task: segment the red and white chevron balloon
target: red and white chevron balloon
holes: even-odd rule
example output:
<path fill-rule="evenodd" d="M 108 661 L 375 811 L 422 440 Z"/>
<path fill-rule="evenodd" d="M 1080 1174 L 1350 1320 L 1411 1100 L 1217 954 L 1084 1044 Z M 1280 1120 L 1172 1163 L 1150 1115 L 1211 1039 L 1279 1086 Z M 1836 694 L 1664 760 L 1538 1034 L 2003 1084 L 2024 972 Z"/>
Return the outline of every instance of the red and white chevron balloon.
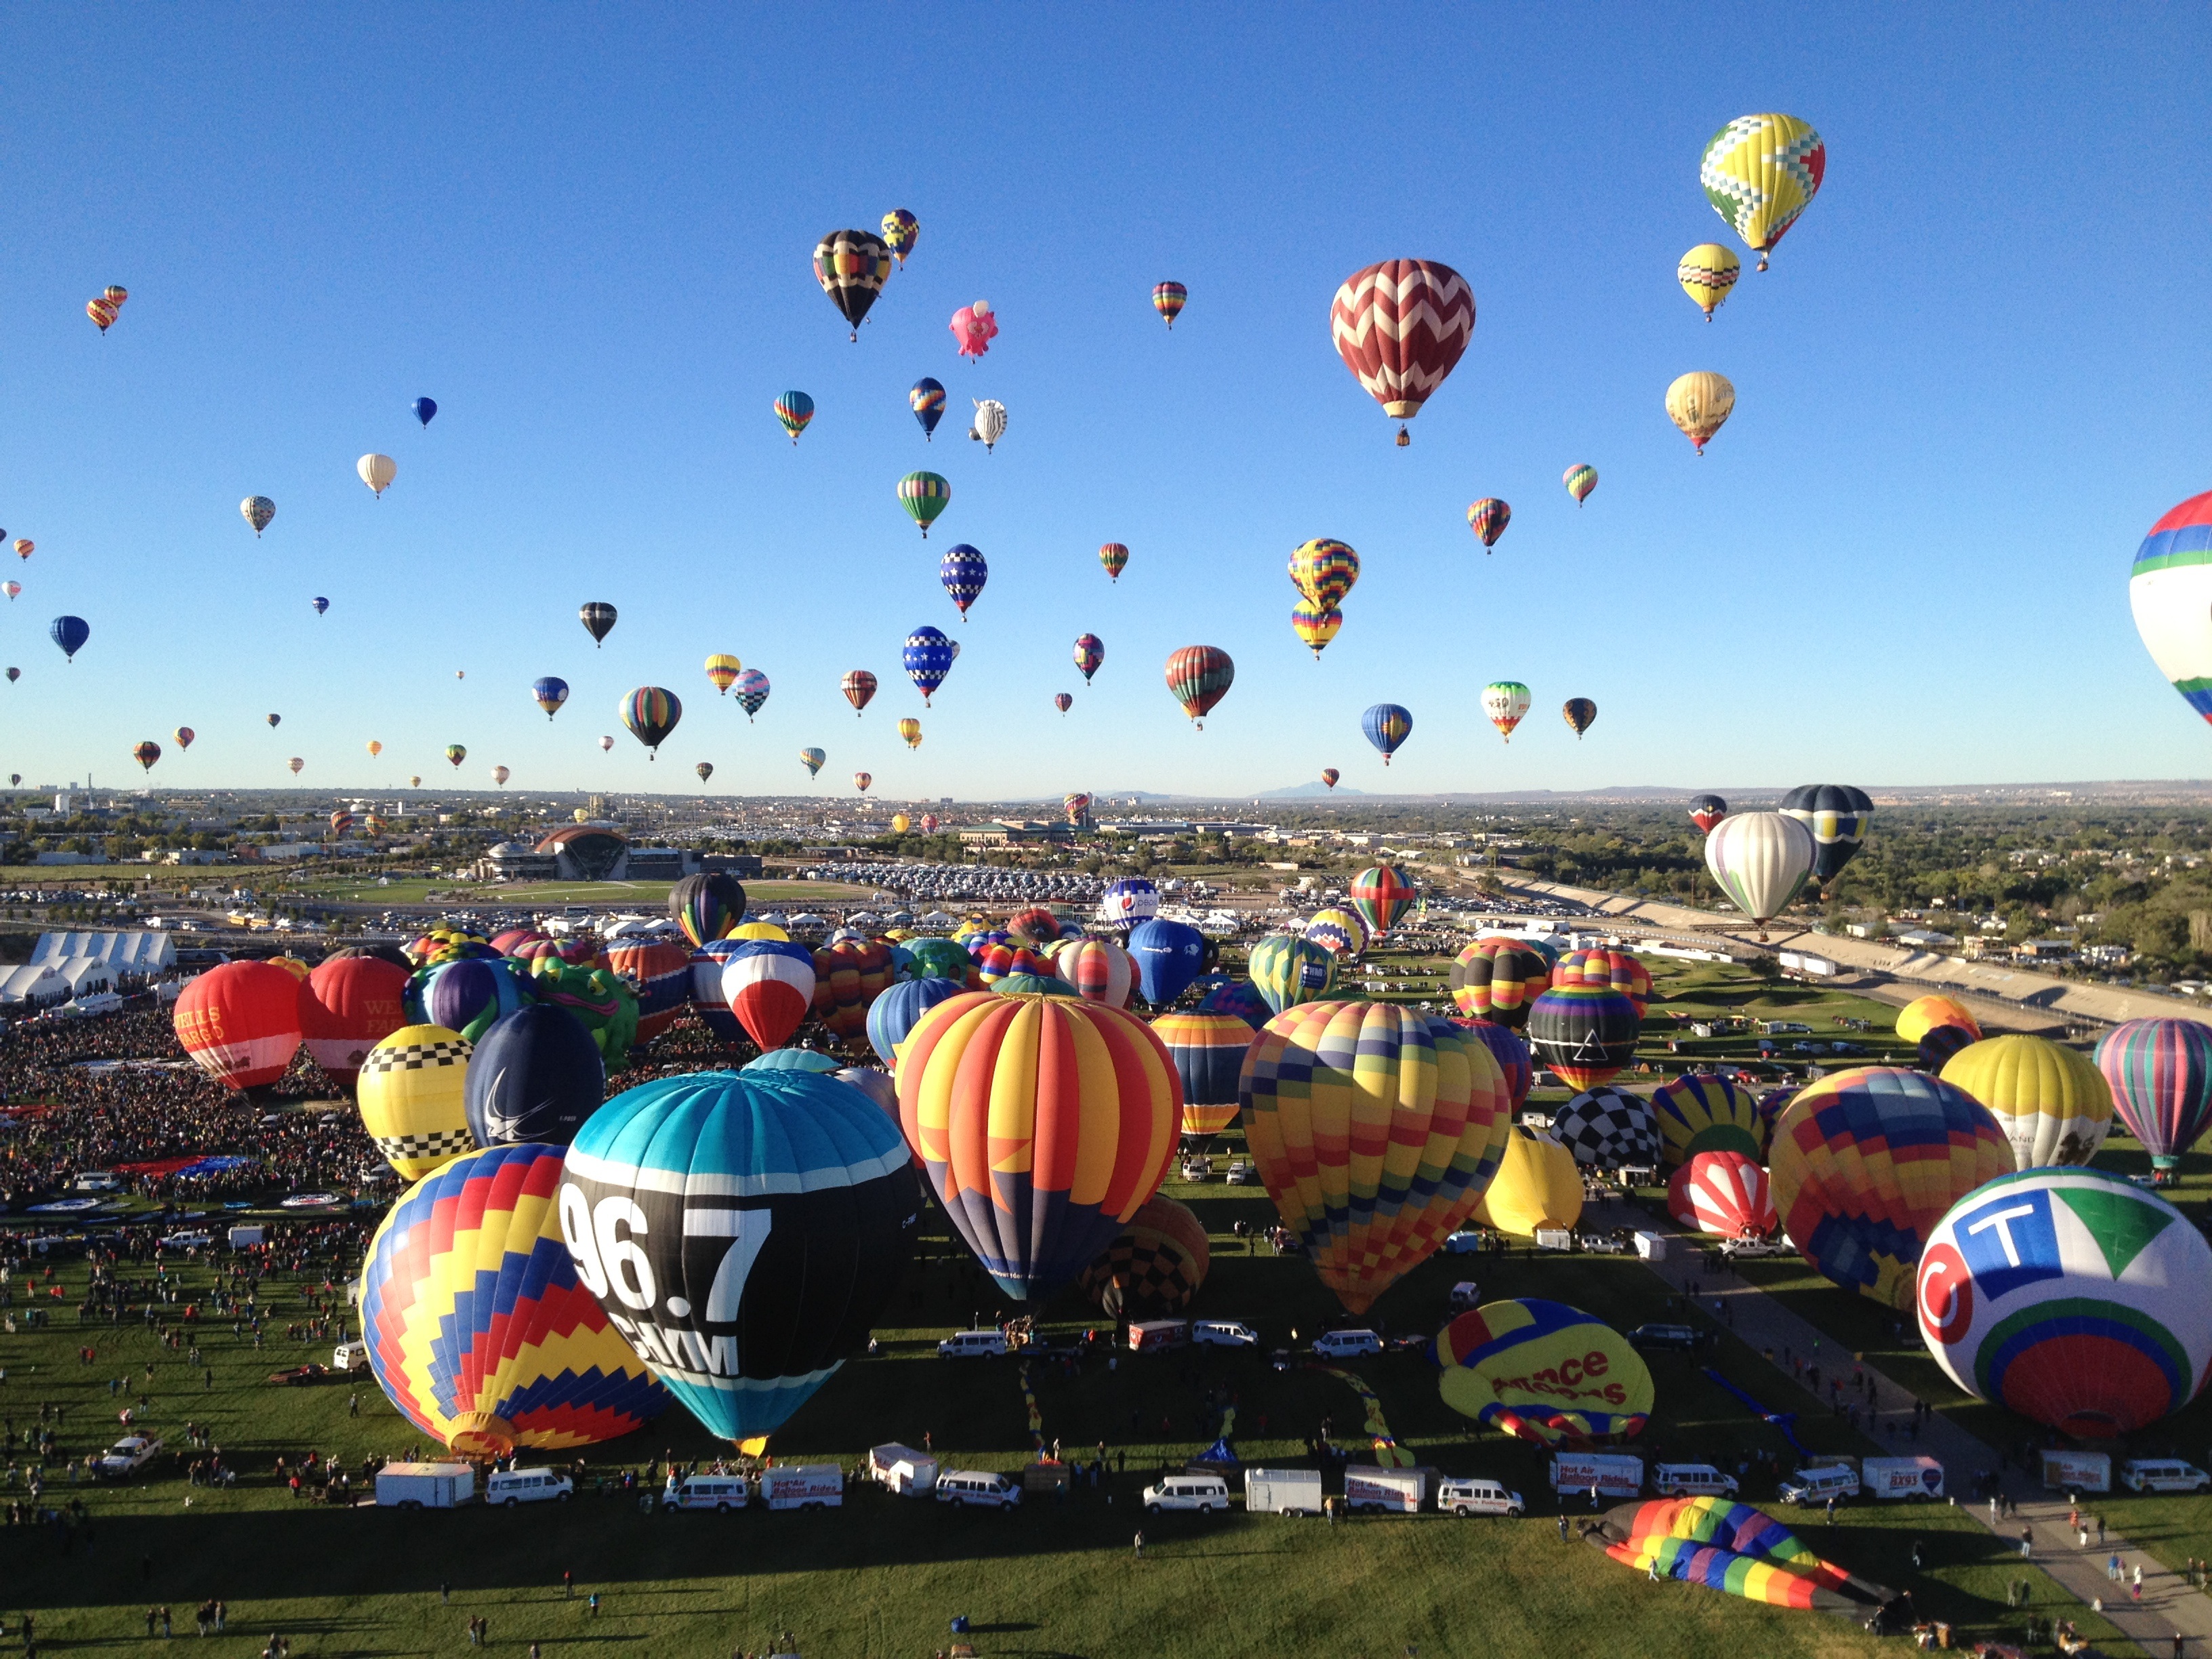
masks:
<path fill-rule="evenodd" d="M 1345 363 L 1390 417 L 1411 419 L 1456 364 L 1470 340 L 1477 313 L 1473 293 L 1465 279 L 1453 269 L 1432 261 L 1401 259 L 1381 262 L 1353 274 L 1338 290 L 1331 308 L 1332 337 Z"/>
<path fill-rule="evenodd" d="M 1680 1224 L 1711 1236 L 1733 1238 L 1769 1236 L 1779 1227 L 1779 1217 L 1771 1194 L 1768 1171 L 1750 1157 L 1731 1149 L 1697 1152 L 1669 1178 L 1668 1201 L 1668 1213 Z"/>

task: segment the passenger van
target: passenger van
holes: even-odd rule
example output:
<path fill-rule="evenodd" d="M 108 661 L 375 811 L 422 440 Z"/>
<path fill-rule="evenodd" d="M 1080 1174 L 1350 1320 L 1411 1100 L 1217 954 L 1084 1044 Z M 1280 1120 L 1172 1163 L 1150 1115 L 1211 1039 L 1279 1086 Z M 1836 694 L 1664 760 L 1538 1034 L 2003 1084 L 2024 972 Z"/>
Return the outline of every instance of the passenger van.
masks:
<path fill-rule="evenodd" d="M 1650 1477 L 1653 1490 L 1662 1495 L 1676 1498 L 1693 1495 L 1735 1497 L 1738 1490 L 1737 1480 L 1709 1464 L 1691 1462 L 1676 1463 L 1661 1462 L 1655 1465 Z"/>
<path fill-rule="evenodd" d="M 1379 1335 L 1372 1329 L 1358 1328 L 1328 1332 L 1317 1336 L 1312 1343 L 1312 1352 L 1317 1356 L 1328 1358 L 1349 1358 L 1379 1353 L 1383 1347 Z"/>
<path fill-rule="evenodd" d="M 2202 1492 L 2212 1486 L 2212 1475 L 2183 1461 L 2172 1459 L 2151 1459 L 2124 1461 L 2120 1468 L 2120 1483 L 2131 1491 L 2160 1492 Z"/>
<path fill-rule="evenodd" d="M 954 1471 L 939 1474 L 934 1488 L 938 1502 L 1004 1509 L 1018 1506 L 1022 1489 L 1005 1474 L 970 1471 Z"/>
<path fill-rule="evenodd" d="M 568 1502 L 573 1496 L 573 1482 L 568 1477 L 548 1468 L 495 1472 L 487 1479 L 484 1498 L 489 1505 L 511 1507 L 524 1503 L 547 1501 Z"/>
<path fill-rule="evenodd" d="M 1840 1502 L 1858 1495 L 1862 1488 L 1858 1471 L 1847 1464 L 1802 1468 L 1783 1480 L 1777 1492 L 1781 1501 L 1802 1506 L 1821 1506 L 1832 1499 Z"/>
<path fill-rule="evenodd" d="M 679 1484 L 672 1478 L 665 1488 L 662 1499 L 663 1510 L 708 1510 L 723 1512 L 747 1507 L 750 1492 L 745 1479 L 733 1475 L 698 1475 L 684 1480 Z"/>
<path fill-rule="evenodd" d="M 1168 1510 L 1194 1510 L 1205 1515 L 1226 1510 L 1229 1506 L 1229 1492 L 1225 1480 L 1217 1476 L 1176 1475 L 1165 1478 L 1142 1491 L 1142 1500 L 1148 1513 L 1158 1514 Z"/>
<path fill-rule="evenodd" d="M 1516 1519 L 1524 1512 L 1522 1496 L 1504 1487 L 1500 1482 L 1484 1479 L 1448 1480 L 1439 1483 L 1437 1492 L 1437 1510 L 1462 1517 L 1475 1515 L 1501 1515 Z"/>
<path fill-rule="evenodd" d="M 960 1332 L 939 1342 L 937 1348 L 940 1357 L 1001 1357 L 1009 1351 L 1004 1334 L 995 1328 Z"/>

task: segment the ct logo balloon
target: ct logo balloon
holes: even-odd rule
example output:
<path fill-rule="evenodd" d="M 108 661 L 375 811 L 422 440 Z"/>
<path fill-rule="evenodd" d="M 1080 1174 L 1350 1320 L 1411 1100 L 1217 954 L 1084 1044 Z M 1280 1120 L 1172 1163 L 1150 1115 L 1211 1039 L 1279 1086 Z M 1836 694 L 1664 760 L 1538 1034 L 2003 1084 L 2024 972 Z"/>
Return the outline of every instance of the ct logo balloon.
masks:
<path fill-rule="evenodd" d="M 1972 1324 L 1974 1310 L 1973 1281 L 1959 1251 L 1949 1243 L 1941 1243 L 1924 1251 L 1917 1281 L 1916 1296 L 1922 1328 L 1932 1343 L 1946 1345 L 1958 1341 Z"/>

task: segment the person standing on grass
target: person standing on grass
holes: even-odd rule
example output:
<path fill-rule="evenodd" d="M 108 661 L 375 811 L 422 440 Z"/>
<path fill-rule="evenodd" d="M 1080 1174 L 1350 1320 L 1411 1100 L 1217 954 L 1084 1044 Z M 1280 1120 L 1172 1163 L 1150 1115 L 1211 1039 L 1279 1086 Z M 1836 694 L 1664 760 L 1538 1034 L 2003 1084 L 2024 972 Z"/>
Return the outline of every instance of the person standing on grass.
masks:
<path fill-rule="evenodd" d="M 1145 1539 L 1143 1531 L 1139 1528 L 1133 1535 L 1133 1559 L 1139 1560 L 1143 1559 Z"/>
<path fill-rule="evenodd" d="M 564 1569 L 562 1577 L 564 1600 L 573 1598 L 574 1583 L 572 1569 Z"/>

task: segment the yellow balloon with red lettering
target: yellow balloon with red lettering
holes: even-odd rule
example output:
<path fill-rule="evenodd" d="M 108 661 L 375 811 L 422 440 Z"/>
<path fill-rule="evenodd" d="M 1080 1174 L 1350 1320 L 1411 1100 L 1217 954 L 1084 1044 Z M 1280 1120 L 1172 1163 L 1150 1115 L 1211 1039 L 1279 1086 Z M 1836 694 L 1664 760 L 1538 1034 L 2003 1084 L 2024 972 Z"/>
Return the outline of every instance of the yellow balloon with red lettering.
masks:
<path fill-rule="evenodd" d="M 1454 1319 L 1437 1337 L 1432 1355 L 1442 1369 L 1438 1392 L 1452 1409 L 1506 1433 L 1546 1444 L 1623 1441 L 1640 1431 L 1654 1407 L 1655 1388 L 1648 1366 L 1624 1335 L 1586 1312 L 1559 1302 L 1523 1297 L 1484 1304 Z"/>

